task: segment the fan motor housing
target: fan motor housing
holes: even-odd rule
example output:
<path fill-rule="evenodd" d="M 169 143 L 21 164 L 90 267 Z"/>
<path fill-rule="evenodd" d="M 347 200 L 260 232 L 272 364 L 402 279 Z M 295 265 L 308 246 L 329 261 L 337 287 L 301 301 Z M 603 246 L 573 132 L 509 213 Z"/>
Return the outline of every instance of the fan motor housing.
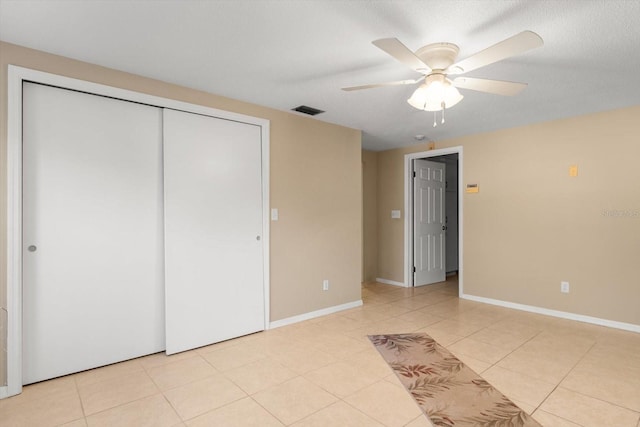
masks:
<path fill-rule="evenodd" d="M 454 63 L 459 53 L 459 48 L 457 45 L 450 43 L 443 42 L 439 43 L 435 43 L 424 46 L 417 50 L 414 54 L 433 70 L 444 70 Z"/>

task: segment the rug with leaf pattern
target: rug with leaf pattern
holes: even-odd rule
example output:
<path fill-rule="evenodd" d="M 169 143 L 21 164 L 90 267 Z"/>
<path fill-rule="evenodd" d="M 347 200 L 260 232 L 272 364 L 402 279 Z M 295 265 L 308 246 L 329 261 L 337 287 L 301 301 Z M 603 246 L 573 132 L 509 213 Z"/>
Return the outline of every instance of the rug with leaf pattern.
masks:
<path fill-rule="evenodd" d="M 371 335 L 369 338 L 400 380 L 435 426 L 450 427 L 475 426 L 502 427 L 541 426 L 534 419 L 464 364 L 427 334 L 421 333 L 407 334 Z"/>

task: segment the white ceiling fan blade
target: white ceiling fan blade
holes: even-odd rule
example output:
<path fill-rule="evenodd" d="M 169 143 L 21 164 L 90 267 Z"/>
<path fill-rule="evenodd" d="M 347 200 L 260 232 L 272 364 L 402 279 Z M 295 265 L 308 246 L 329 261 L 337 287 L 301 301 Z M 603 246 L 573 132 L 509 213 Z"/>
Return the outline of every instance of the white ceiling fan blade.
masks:
<path fill-rule="evenodd" d="M 516 35 L 500 42 L 477 53 L 449 67 L 447 71 L 448 74 L 462 74 L 485 66 L 541 46 L 544 44 L 542 38 L 537 34 L 531 31 L 524 31 Z"/>
<path fill-rule="evenodd" d="M 430 72 L 431 70 L 427 65 L 402 43 L 397 38 L 388 38 L 386 39 L 380 39 L 372 42 L 375 46 L 386 52 L 400 62 L 419 72 L 426 73 Z"/>
<path fill-rule="evenodd" d="M 453 81 L 453 85 L 459 88 L 506 96 L 512 96 L 517 94 L 527 87 L 526 83 L 511 82 L 507 81 L 483 79 L 466 77 L 458 77 Z"/>
<path fill-rule="evenodd" d="M 358 86 L 342 88 L 343 91 L 352 91 L 372 88 L 388 86 L 407 85 L 411 84 L 415 84 L 419 82 L 425 78 L 423 76 L 419 78 L 414 80 L 405 80 L 389 82 L 376 84 L 373 84 Z"/>

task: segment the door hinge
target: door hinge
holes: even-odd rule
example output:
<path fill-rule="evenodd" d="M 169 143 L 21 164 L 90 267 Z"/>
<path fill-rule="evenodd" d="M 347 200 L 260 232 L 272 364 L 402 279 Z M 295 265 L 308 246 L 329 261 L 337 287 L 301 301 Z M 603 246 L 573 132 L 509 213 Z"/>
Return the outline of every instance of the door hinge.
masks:
<path fill-rule="evenodd" d="M 414 265 L 413 270 L 414 274 L 416 272 L 416 268 Z"/>
<path fill-rule="evenodd" d="M 416 173 L 414 170 L 413 172 L 413 176 L 415 179 L 416 175 Z"/>

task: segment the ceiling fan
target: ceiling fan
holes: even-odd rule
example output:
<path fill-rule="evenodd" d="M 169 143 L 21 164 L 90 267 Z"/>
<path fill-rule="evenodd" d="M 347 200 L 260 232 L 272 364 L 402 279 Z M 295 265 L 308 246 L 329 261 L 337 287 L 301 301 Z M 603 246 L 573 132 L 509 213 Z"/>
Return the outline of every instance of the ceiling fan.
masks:
<path fill-rule="evenodd" d="M 418 88 L 408 100 L 409 104 L 418 109 L 428 111 L 438 111 L 455 106 L 463 97 L 456 88 L 466 89 L 512 97 L 522 91 L 528 85 L 524 83 L 466 77 L 458 77 L 451 80 L 449 76 L 463 74 L 527 51 L 543 45 L 543 40 L 539 35 L 531 31 L 524 31 L 455 63 L 459 50 L 458 46 L 451 43 L 433 43 L 420 48 L 414 53 L 396 38 L 379 39 L 371 42 L 376 46 L 404 64 L 423 75 L 415 80 L 404 80 L 343 88 L 344 92 L 386 86 L 417 84 L 424 80 L 423 84 Z"/>

